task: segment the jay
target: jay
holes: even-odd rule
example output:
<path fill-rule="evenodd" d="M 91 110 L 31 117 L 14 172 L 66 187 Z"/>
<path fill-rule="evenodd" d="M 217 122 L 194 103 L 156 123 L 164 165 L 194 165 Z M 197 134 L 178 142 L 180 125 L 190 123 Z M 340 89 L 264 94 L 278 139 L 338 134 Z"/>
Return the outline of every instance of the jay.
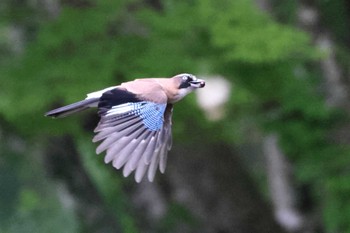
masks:
<path fill-rule="evenodd" d="M 96 134 L 92 141 L 95 142 L 101 142 L 96 149 L 96 153 L 99 154 L 106 151 L 104 162 L 108 163 L 112 162 L 113 166 L 117 169 L 123 168 L 123 175 L 126 177 L 135 171 L 135 178 L 136 182 L 140 182 L 147 172 L 148 181 L 153 182 L 158 166 L 161 173 L 165 172 L 168 151 L 171 149 L 172 144 L 171 121 L 173 105 L 194 90 L 205 86 L 205 81 L 197 78 L 193 75 L 184 73 L 170 78 L 150 78 L 138 79 L 88 94 L 84 100 L 46 112 L 45 116 L 55 117 L 64 117 L 91 107 L 97 107 L 100 120 L 94 131 Z"/>

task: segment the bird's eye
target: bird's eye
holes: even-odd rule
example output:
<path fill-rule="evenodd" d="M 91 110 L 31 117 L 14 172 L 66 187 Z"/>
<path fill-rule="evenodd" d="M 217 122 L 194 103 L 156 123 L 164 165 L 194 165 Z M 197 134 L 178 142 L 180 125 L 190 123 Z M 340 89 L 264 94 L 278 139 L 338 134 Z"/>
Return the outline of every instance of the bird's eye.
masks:
<path fill-rule="evenodd" d="M 181 83 L 179 87 L 180 88 L 186 88 L 190 87 L 196 83 L 193 83 L 197 81 L 197 79 L 194 75 L 190 74 L 183 74 L 179 77 L 181 78 Z"/>
<path fill-rule="evenodd" d="M 189 75 L 185 75 L 181 78 L 185 81 L 189 81 L 187 82 L 192 81 L 193 81 L 193 78 Z"/>

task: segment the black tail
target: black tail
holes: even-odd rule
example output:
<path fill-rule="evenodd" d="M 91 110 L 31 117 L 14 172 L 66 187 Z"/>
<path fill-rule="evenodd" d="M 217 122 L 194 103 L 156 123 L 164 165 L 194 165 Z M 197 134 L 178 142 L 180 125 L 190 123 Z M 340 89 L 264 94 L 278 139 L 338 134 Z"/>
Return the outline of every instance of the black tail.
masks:
<path fill-rule="evenodd" d="M 58 117 L 65 117 L 76 112 L 82 111 L 88 108 L 93 106 L 95 103 L 96 107 L 99 100 L 99 98 L 92 98 L 90 99 L 86 99 L 72 104 L 55 109 L 45 113 L 45 116 L 50 116 L 55 118 Z"/>

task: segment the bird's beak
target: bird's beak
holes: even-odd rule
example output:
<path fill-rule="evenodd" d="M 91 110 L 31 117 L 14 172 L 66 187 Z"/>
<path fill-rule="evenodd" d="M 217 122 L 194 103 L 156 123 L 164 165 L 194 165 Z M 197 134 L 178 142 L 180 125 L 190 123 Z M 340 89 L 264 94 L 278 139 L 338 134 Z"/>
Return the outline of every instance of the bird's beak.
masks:
<path fill-rule="evenodd" d="M 203 88 L 205 85 L 205 81 L 200 79 L 195 79 L 197 80 L 190 81 L 190 85 L 193 87 L 198 88 Z"/>

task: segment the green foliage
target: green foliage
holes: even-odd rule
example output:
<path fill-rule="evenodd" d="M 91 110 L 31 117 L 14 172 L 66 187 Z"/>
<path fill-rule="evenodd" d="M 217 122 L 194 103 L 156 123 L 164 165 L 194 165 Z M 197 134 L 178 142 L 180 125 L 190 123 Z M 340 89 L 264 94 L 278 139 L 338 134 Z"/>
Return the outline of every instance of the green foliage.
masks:
<path fill-rule="evenodd" d="M 48 125 L 43 125 L 43 119 L 36 116 L 43 116 L 45 109 L 49 109 L 53 101 L 59 99 L 61 104 L 75 101 L 84 97 L 81 93 L 88 93 L 111 83 L 116 62 L 115 41 L 115 36 L 109 34 L 110 22 L 115 21 L 115 16 L 118 12 L 119 3 L 112 4 L 100 3 L 98 7 L 87 10 L 82 10 L 66 8 L 62 11 L 62 15 L 57 21 L 49 22 L 42 27 L 35 43 L 30 44 L 20 64 L 16 63 L 6 71 L 3 85 L 5 90 L 12 90 L 4 94 L 2 104 L 2 109 L 6 109 L 5 117 L 16 123 L 24 133 L 46 130 Z M 75 122 L 65 129 L 76 129 Z M 13 100 L 16 100 L 16 108 L 13 108 Z M 24 123 L 23 117 L 32 124 Z M 38 128 L 39 124 L 44 126 Z M 17 113 L 19 108 L 21 113 Z"/>
<path fill-rule="evenodd" d="M 63 191 L 49 180 L 45 175 L 39 160 L 30 160 L 36 157 L 33 156 L 34 152 L 25 152 L 26 157 L 20 149 L 23 146 L 20 138 L 13 137 L 9 132 L 1 132 L 1 139 L 0 146 L 2 154 L 0 160 L 0 181 L 1 187 L 0 210 L 0 232 L 9 233 L 22 233 L 32 232 L 43 233 L 50 232 L 54 233 L 62 232 L 61 228 L 64 224 L 64 232 L 70 233 L 77 232 L 77 225 L 72 206 L 62 206 L 60 200 Z M 17 143 L 17 148 L 11 147 L 11 143 Z M 7 138 L 4 138 L 5 134 Z"/>
<path fill-rule="evenodd" d="M 335 34 L 336 38 L 340 43 L 341 44 L 347 43 L 347 41 L 350 35 L 348 18 L 347 11 L 348 10 L 347 1 L 342 0 L 340 1 L 334 1 L 322 0 L 317 2 L 318 7 L 321 9 L 323 17 L 323 23 L 325 23 L 329 29 L 331 29 L 334 34 Z"/>
<path fill-rule="evenodd" d="M 273 21 L 255 7 L 251 1 L 246 1 L 242 0 L 236 1 L 224 1 L 220 4 L 214 1 L 208 0 L 200 1 L 200 8 L 203 14 L 201 18 L 206 19 L 211 37 L 211 41 L 214 46 L 221 50 L 221 56 L 224 56 L 225 60 L 240 62 L 259 63 L 267 63 L 290 59 L 297 56 L 309 56 L 308 53 L 312 52 L 307 45 L 308 38 L 305 34 L 297 32 L 295 28 L 291 28 L 287 26 L 283 26 Z"/>
<path fill-rule="evenodd" d="M 198 226 L 198 222 L 191 214 L 189 210 L 182 206 L 176 203 L 171 203 L 168 210 L 166 215 L 162 218 L 158 228 L 155 232 L 163 233 L 174 232 L 174 230 L 181 229 L 185 228 L 185 227 L 190 229 L 194 232 Z"/>
<path fill-rule="evenodd" d="M 130 202 L 129 198 L 123 193 L 122 186 L 122 180 L 116 179 L 116 176 L 112 174 L 116 172 L 113 168 L 105 166 L 101 155 L 99 160 L 96 157 L 94 146 L 90 143 L 90 136 L 88 137 L 83 137 L 79 144 L 81 154 L 84 154 L 85 158 L 84 162 L 84 166 L 87 170 L 95 185 L 101 193 L 104 198 L 106 204 L 115 216 L 122 228 L 123 232 L 128 233 L 135 233 L 139 232 L 136 226 L 135 220 L 132 216 L 129 210 L 127 202 Z M 119 178 L 123 178 L 120 175 Z"/>

